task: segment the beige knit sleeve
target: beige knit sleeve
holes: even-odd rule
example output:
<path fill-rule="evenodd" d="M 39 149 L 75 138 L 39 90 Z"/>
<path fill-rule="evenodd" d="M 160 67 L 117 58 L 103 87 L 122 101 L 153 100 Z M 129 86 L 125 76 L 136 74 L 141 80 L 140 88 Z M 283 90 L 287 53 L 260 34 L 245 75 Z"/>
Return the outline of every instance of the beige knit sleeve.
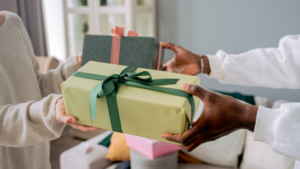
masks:
<path fill-rule="evenodd" d="M 20 27 L 20 28 L 26 47 L 31 59 L 36 75 L 40 85 L 40 88 L 42 96 L 45 97 L 52 93 L 61 94 L 61 91 L 60 84 L 64 81 L 79 69 L 81 66 L 79 65 L 75 56 L 71 57 L 68 58 L 66 62 L 61 64 L 55 69 L 50 70 L 48 73 L 43 74 L 39 73 L 40 68 L 35 54 L 34 53 L 32 44 L 27 32 L 22 23 Z"/>
<path fill-rule="evenodd" d="M 44 74 L 39 73 L 39 66 L 37 61 L 35 57 L 33 60 L 34 60 L 33 65 L 34 63 L 35 70 L 40 86 L 41 93 L 43 97 L 53 93 L 60 94 L 61 94 L 61 91 L 60 84 L 64 81 L 74 73 L 80 68 L 80 66 L 77 62 L 77 61 L 76 57 L 69 57 L 69 59 L 64 63 L 58 66 L 58 68 L 50 70 L 50 71 Z"/>
<path fill-rule="evenodd" d="M 0 127 L 0 145 L 12 147 L 23 147 L 46 141 L 52 140 L 58 138 L 61 134 L 64 128 L 65 124 L 56 120 L 55 105 L 58 99 L 62 97 L 61 95 L 56 95 L 52 94 L 40 101 L 34 102 L 32 101 L 24 103 L 13 105 L 6 105 L 0 106 L 0 125 L 3 127 Z"/>

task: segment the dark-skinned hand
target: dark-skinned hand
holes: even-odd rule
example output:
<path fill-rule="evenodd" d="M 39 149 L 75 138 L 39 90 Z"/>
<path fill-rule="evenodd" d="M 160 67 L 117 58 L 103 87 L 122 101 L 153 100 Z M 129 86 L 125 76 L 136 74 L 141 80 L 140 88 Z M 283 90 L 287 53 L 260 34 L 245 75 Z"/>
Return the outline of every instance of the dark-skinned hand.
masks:
<path fill-rule="evenodd" d="M 174 53 L 174 58 L 169 61 L 165 64 L 163 66 L 163 70 L 167 70 L 169 72 L 185 74 L 190 75 L 195 75 L 199 74 L 201 70 L 200 57 L 200 56 L 189 51 L 185 49 L 180 46 L 175 45 L 171 43 L 167 43 L 161 42 L 161 44 L 164 48 L 172 50 Z M 207 56 L 203 56 L 205 66 L 204 67 L 204 73 L 210 74 L 210 69 L 208 60 Z"/>
<path fill-rule="evenodd" d="M 232 132 L 241 129 L 247 129 L 253 132 L 254 128 L 258 107 L 243 103 L 229 96 L 223 95 L 208 91 L 204 89 L 199 86 L 195 85 L 184 84 L 183 89 L 187 92 L 200 98 L 204 104 L 204 108 L 202 113 L 198 120 L 194 122 L 191 128 L 182 135 L 175 135 L 168 133 L 164 133 L 162 137 L 170 141 L 176 142 L 181 144 L 184 150 L 191 151 L 200 145 L 206 142 L 215 140 Z"/>

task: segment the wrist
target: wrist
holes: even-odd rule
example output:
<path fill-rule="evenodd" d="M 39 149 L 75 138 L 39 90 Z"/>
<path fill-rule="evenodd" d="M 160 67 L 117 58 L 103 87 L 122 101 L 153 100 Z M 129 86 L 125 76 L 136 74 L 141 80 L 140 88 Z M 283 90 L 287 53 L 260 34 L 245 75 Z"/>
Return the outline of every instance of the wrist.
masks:
<path fill-rule="evenodd" d="M 200 67 L 199 73 L 203 73 L 209 75 L 211 71 L 209 62 L 209 58 L 206 56 L 205 55 L 201 55 L 200 57 L 199 55 L 199 63 L 198 61 L 199 65 L 199 69 Z"/>
<path fill-rule="evenodd" d="M 256 106 L 251 105 L 247 104 L 245 104 L 245 107 L 243 112 L 241 113 L 243 116 L 241 121 L 242 121 L 243 128 L 247 129 L 248 130 L 253 132 L 255 127 L 256 120 L 258 109 L 258 107 Z"/>
<path fill-rule="evenodd" d="M 203 55 L 202 58 L 203 56 L 204 66 L 203 73 L 207 74 L 208 76 L 211 72 L 209 61 L 209 58 L 207 56 Z"/>

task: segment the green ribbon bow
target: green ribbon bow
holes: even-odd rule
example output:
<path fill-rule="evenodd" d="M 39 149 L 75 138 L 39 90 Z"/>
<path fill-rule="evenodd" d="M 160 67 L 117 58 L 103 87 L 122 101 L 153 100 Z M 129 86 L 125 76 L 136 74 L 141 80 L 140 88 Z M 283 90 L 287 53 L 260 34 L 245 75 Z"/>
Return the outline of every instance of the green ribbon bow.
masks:
<path fill-rule="evenodd" d="M 97 98 L 100 98 L 106 96 L 107 103 L 109 114 L 110 119 L 113 131 L 122 132 L 122 128 L 120 119 L 116 96 L 121 84 L 123 85 L 135 87 L 157 91 L 171 94 L 187 98 L 191 106 L 191 117 L 193 119 L 195 109 L 193 96 L 186 92 L 182 90 L 155 86 L 156 85 L 165 85 L 176 84 L 179 79 L 157 79 L 153 80 L 150 73 L 147 71 L 139 72 L 135 73 L 134 71 L 138 68 L 132 67 L 126 67 L 119 75 L 115 74 L 108 76 L 106 76 L 95 74 L 81 72 L 77 72 L 73 74 L 73 76 L 90 79 L 97 80 L 103 80 L 97 84 L 92 90 L 90 95 L 89 104 L 91 119 L 92 123 L 96 116 L 96 102 Z M 147 78 L 140 78 L 145 76 Z M 192 119 L 191 120 L 190 127 L 192 123 Z"/>

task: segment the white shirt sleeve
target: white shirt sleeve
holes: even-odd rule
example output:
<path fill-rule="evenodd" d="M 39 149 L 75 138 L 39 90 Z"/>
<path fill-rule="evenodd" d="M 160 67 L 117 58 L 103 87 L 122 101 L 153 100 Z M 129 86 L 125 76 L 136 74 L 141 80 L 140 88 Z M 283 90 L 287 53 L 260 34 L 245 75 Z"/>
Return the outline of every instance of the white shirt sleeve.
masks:
<path fill-rule="evenodd" d="M 291 35 L 283 37 L 280 41 L 278 48 L 262 48 L 254 49 L 244 53 L 240 54 L 228 54 L 221 50 L 215 55 L 208 55 L 210 63 L 211 71 L 210 78 L 215 78 L 219 79 L 221 83 L 229 83 L 241 85 L 252 86 L 261 86 L 275 88 L 286 88 L 295 89 L 300 88 L 300 35 Z"/>
<path fill-rule="evenodd" d="M 275 88 L 281 88 L 300 89 L 300 35 L 289 35 L 280 40 L 278 48 L 262 48 L 256 49 L 240 54 L 228 54 L 223 51 L 218 51 L 216 55 L 208 55 L 211 68 L 210 78 L 215 78 L 219 79 L 221 83 L 229 83 L 250 86 L 261 86 Z M 279 109 L 271 109 L 260 106 L 257 115 L 254 137 L 255 140 L 264 142 L 272 146 L 273 151 L 300 161 L 300 103 L 288 103 L 286 104 L 282 104 Z"/>

